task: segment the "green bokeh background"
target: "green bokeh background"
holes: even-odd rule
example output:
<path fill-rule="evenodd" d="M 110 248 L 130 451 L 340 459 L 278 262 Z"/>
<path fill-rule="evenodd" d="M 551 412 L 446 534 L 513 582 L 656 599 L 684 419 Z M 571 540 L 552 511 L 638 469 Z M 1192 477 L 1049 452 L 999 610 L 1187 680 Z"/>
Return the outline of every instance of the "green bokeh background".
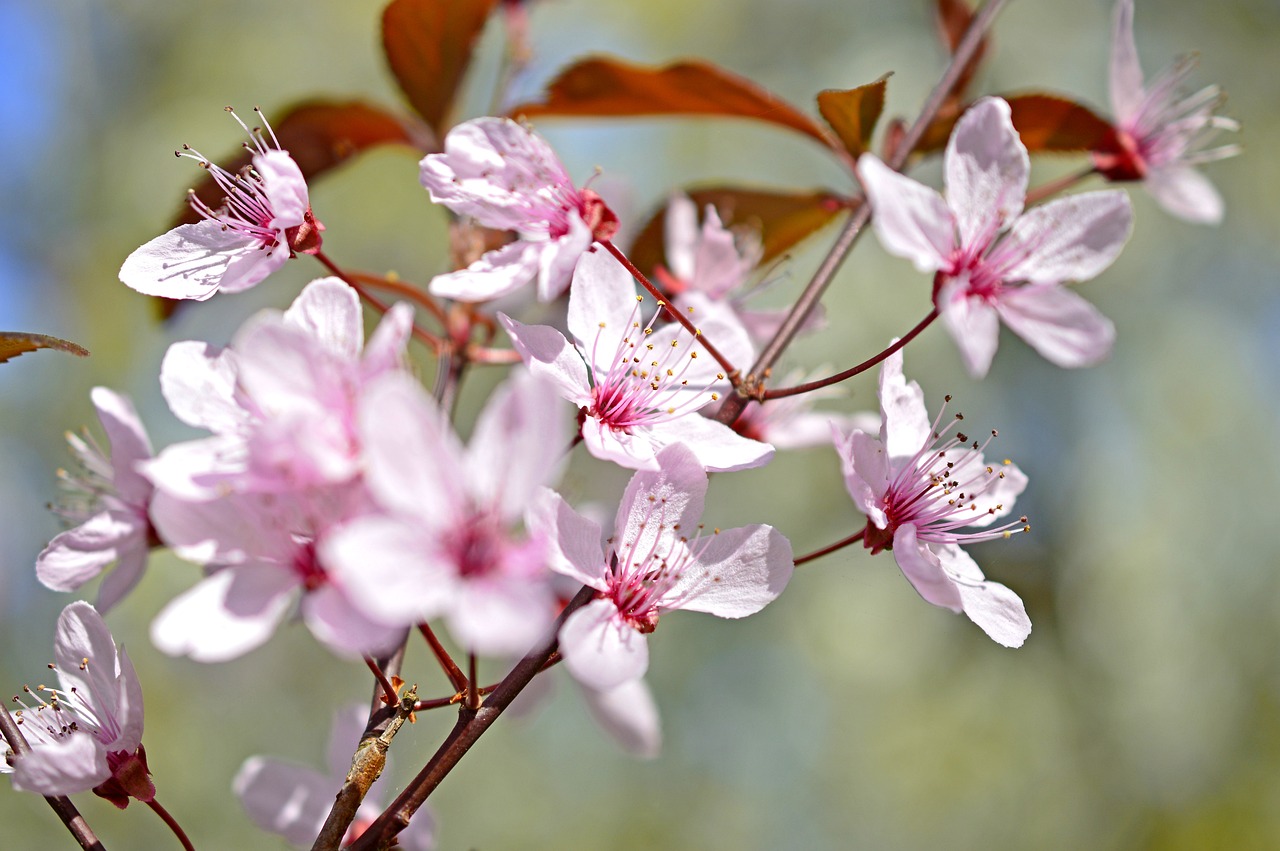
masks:
<path fill-rule="evenodd" d="M 1021 651 L 998 648 L 968 621 L 922 603 L 888 557 L 846 551 L 802 568 L 777 604 L 743 623 L 685 614 L 664 619 L 653 641 L 652 682 L 667 740 L 661 758 L 641 764 L 622 755 L 589 721 L 576 690 L 560 672 L 540 712 L 500 722 L 434 796 L 443 848 L 1280 848 L 1280 700 L 1276 418 L 1280 376 L 1280 218 L 1275 200 L 1279 7 L 1271 0 L 1138 0 L 1138 44 L 1148 75 L 1185 50 L 1202 54 L 1196 83 L 1220 82 L 1232 95 L 1227 113 L 1243 122 L 1245 155 L 1207 170 L 1227 198 L 1227 220 L 1216 229 L 1175 222 L 1135 188 L 1136 232 L 1121 259 L 1081 290 L 1118 324 L 1115 357 L 1089 372 L 1057 371 L 1007 334 L 990 377 L 976 384 L 961 371 L 951 341 L 936 327 L 908 348 L 907 368 L 932 401 L 952 392 L 975 430 L 1000 428 L 999 449 L 1029 472 L 1033 534 L 974 549 L 987 571 L 1022 594 L 1036 628 Z M 41 589 L 32 576 L 33 557 L 58 528 L 42 506 L 55 496 L 53 470 L 68 461 L 61 433 L 94 420 L 87 390 L 98 383 L 133 394 L 158 446 L 191 436 L 165 409 L 155 376 L 166 345 L 185 338 L 225 342 L 256 308 L 284 305 L 320 267 L 299 260 L 248 294 L 216 298 L 159 326 L 145 300 L 115 280 L 122 258 L 162 229 L 195 171 L 171 153 L 183 141 L 217 155 L 241 141 L 221 106 L 276 108 L 322 92 L 399 103 L 377 48 L 378 2 L 58 0 L 38 6 L 10 0 L 27 23 L 0 34 L 0 45 L 33 51 L 41 61 L 12 67 L 1 88 L 40 93 L 40 136 L 1 166 L 0 223 L 28 270 L 0 291 L 24 329 L 72 338 L 94 351 L 87 361 L 41 352 L 0 367 L 0 691 L 46 677 L 55 617 L 68 598 Z M 319 765 L 332 709 L 369 691 L 362 665 L 337 662 L 296 625 L 238 662 L 210 667 L 157 654 L 146 628 L 162 604 L 195 581 L 195 569 L 159 555 L 139 590 L 109 617 L 140 671 L 147 700 L 147 746 L 161 798 L 204 850 L 285 847 L 253 830 L 228 788 L 243 758 L 265 752 Z M 889 111 L 912 115 L 943 68 L 925 4 L 840 0 L 652 0 L 642 3 L 547 0 L 533 10 L 535 57 L 527 93 L 574 56 L 602 51 L 645 62 L 700 56 L 753 78 L 807 109 L 818 90 L 864 84 L 891 70 Z M 639 219 L 676 187 L 695 181 L 848 188 L 848 178 L 809 141 L 739 121 L 541 122 L 579 181 L 599 166 L 625 220 Z M 386 150 L 363 158 L 312 188 L 330 254 L 346 264 L 425 280 L 443 268 L 446 218 L 419 187 L 412 154 Z M 981 91 L 1052 88 L 1104 107 L 1111 5 L 1019 0 L 1002 15 Z M 708 523 L 772 522 L 804 553 L 850 533 L 857 522 L 830 448 L 782 455 L 768 469 L 715 477 Z M 847 364 L 871 354 L 927 311 L 928 280 L 864 239 L 829 295 L 830 329 L 792 348 L 791 365 Z M 0 848 L 73 847 L 41 799 L 0 788 Z M 121 813 L 85 794 L 77 802 L 112 851 L 177 847 L 143 807 Z M 452 720 L 436 712 L 397 738 L 398 783 L 432 751 Z M 501 26 L 487 30 L 462 108 L 467 116 L 485 111 L 501 45 Z M 829 230 L 792 255 L 771 298 L 781 303 L 807 280 L 833 234 Z M 626 477 L 576 462 L 570 479 L 580 491 L 615 497 Z M 447 689 L 415 644 L 407 674 L 431 694 Z M 874 408 L 874 379 L 854 380 L 844 410 Z M 2 118 L 9 141 L 36 127 L 33 115 L 14 110 Z M 483 401 L 484 379 L 465 386 L 464 419 Z M 1079 164 L 1037 161 L 1036 181 Z M 933 163 L 916 175 L 937 182 Z"/>

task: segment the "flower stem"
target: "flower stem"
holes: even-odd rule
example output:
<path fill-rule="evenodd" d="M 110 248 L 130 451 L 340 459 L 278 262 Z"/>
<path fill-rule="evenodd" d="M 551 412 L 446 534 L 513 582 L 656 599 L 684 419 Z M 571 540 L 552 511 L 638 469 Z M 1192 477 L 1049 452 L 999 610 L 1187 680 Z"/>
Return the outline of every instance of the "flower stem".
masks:
<path fill-rule="evenodd" d="M 866 531 L 865 527 L 856 533 L 846 538 L 815 551 L 799 557 L 794 560 L 794 564 L 798 567 L 810 561 L 812 561 L 848 546 L 859 541 L 864 537 Z"/>
<path fill-rule="evenodd" d="M 105 851 L 105 848 L 67 796 L 44 796 L 46 801 L 81 847 L 87 851 Z M 6 707 L 0 706 L 0 732 L 18 757 L 29 753 L 31 748 Z"/>
<path fill-rule="evenodd" d="M 145 802 L 165 823 L 178 839 L 185 851 L 195 851 L 194 846 L 181 827 L 170 813 L 153 797 L 152 800 Z"/>
<path fill-rule="evenodd" d="M 470 688 L 471 682 L 455 662 L 431 629 L 427 623 L 421 623 L 418 627 L 419 631 L 427 642 L 434 655 L 456 692 L 464 693 Z"/>
<path fill-rule="evenodd" d="M 313 256 L 335 276 L 353 288 L 361 298 L 367 302 L 378 312 L 385 315 L 391 307 L 386 302 L 369 292 L 367 287 L 354 276 L 350 275 L 325 255 L 323 251 L 317 251 Z M 412 334 L 431 349 L 434 353 L 438 354 L 444 346 L 443 341 L 435 335 L 419 327 L 415 322 L 412 326 Z"/>
<path fill-rule="evenodd" d="M 558 630 L 568 616 L 592 600 L 596 593 L 595 589 L 585 585 L 564 608 L 553 626 L 551 637 L 543 647 L 522 659 L 489 696 L 478 710 L 460 709 L 458 721 L 435 754 L 395 800 L 348 849 L 348 851 L 375 851 L 386 847 L 388 842 L 408 825 L 412 816 L 425 802 L 432 792 L 513 700 L 546 665 L 558 649 Z"/>
<path fill-rule="evenodd" d="M 372 657 L 365 656 L 364 660 L 367 666 L 374 675 L 377 682 L 384 696 L 384 702 L 388 705 L 393 705 L 400 699 L 394 686 L 378 664 Z"/>
<path fill-rule="evenodd" d="M 609 240 L 600 242 L 654 298 L 666 313 L 691 333 L 726 372 L 726 376 L 736 390 L 740 382 L 740 371 L 703 336 L 697 326 L 685 315 L 671 306 L 668 298 Z"/>
<path fill-rule="evenodd" d="M 410 285 L 400 280 L 363 273 L 351 272 L 350 277 L 354 280 L 366 285 L 392 292 L 416 303 L 425 309 L 443 325 L 447 323 L 447 317 L 444 311 L 430 294 L 415 286 Z"/>
<path fill-rule="evenodd" d="M 1091 166 L 1081 171 L 1069 174 L 1036 187 L 1031 188 L 1027 193 L 1024 206 L 1029 207 L 1039 203 L 1049 197 L 1064 191 L 1098 172 L 1095 166 Z"/>
<path fill-rule="evenodd" d="M 939 316 L 936 306 L 929 314 L 901 338 L 878 354 L 849 369 L 825 378 L 790 387 L 763 391 L 761 400 L 764 401 L 798 395 L 838 383 L 861 373 L 875 366 L 902 348 L 927 327 Z"/>
<path fill-rule="evenodd" d="M 814 308 L 821 300 L 839 268 L 870 220 L 872 212 L 865 201 L 856 208 L 812 278 L 774 335 L 751 368 L 745 383 L 748 387 L 757 380 L 753 377 L 766 375 L 790 344 Z M 996 16 L 1008 0 L 987 0 L 974 16 L 967 31 L 952 55 L 949 65 L 927 100 L 915 122 L 905 135 L 888 164 L 896 170 L 901 170 L 959 80 Z M 714 418 L 730 426 L 742 413 L 753 395 L 740 393 L 728 395 Z"/>

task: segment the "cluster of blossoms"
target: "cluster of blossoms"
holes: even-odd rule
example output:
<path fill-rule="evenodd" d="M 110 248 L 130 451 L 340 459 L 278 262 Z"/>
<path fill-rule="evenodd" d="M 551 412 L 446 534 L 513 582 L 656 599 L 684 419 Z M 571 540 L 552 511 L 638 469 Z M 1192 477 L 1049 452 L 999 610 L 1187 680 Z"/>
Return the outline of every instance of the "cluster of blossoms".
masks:
<path fill-rule="evenodd" d="M 700 524 L 711 475 L 761 467 L 781 448 L 833 446 L 858 518 L 851 525 L 871 555 L 889 550 L 912 587 L 929 603 L 964 614 L 998 644 L 1018 648 L 1031 633 L 1030 618 L 1015 591 L 988 579 L 963 547 L 1030 529 L 1013 508 L 1028 479 L 1014 463 L 988 461 L 989 440 L 971 441 L 955 418 L 930 417 L 919 385 L 905 378 L 899 341 L 880 354 L 879 415 L 813 411 L 812 402 L 837 391 L 820 379 L 807 394 L 754 392 L 740 374 L 791 319 L 785 312 L 747 308 L 765 253 L 761 234 L 674 194 L 665 213 L 665 259 L 647 279 L 613 243 L 619 219 L 593 190 L 577 188 L 549 145 L 524 123 L 482 117 L 456 126 L 418 166 L 421 186 L 463 221 L 508 234 L 505 242 L 409 294 L 451 322 L 452 356 L 472 356 L 456 325 L 505 330 L 516 371 L 490 396 L 467 440 L 454 429 L 447 389 L 430 395 L 415 375 L 407 351 L 415 333 L 433 341 L 409 300 L 389 306 L 366 342 L 360 280 L 324 256 L 303 173 L 271 129 L 249 131 L 249 165 L 230 173 L 190 148 L 179 152 L 207 169 L 225 200 L 217 209 L 191 195 L 200 221 L 181 225 L 134 251 L 120 270 L 121 280 L 142 293 L 195 301 L 252 287 L 297 254 L 314 254 L 335 275 L 311 281 L 285 311 L 266 310 L 248 320 L 225 348 L 191 340 L 172 345 L 160 366 L 160 387 L 174 417 L 209 434 L 154 452 L 131 402 L 102 387 L 91 394 L 111 449 L 73 436 L 80 470 L 61 474 L 68 493 L 59 511 L 70 526 L 39 555 L 35 573 L 48 588 L 71 592 L 101 574 L 97 607 L 106 612 L 140 582 L 150 548 L 163 546 L 200 568 L 199 580 L 163 608 L 150 630 L 161 651 L 207 663 L 231 660 L 264 645 L 283 622 L 296 618 L 332 652 L 377 666 L 420 630 L 458 691 L 435 705 L 481 706 L 486 693 L 454 664 L 430 627 L 438 621 L 472 662 L 479 656 L 564 663 L 600 724 L 630 752 L 652 756 L 661 740 L 656 707 L 643 679 L 650 665 L 649 639 L 666 613 L 684 609 L 735 619 L 755 614 L 782 595 L 800 559 L 781 531 L 763 523 L 721 530 Z M 944 154 L 945 196 L 865 152 L 855 164 L 881 245 L 933 277 L 927 297 L 975 378 L 988 373 L 1002 322 L 1059 367 L 1085 367 L 1108 357 L 1116 334 L 1113 324 L 1065 285 L 1098 277 L 1119 255 L 1133 227 L 1128 195 L 1113 188 L 1029 204 L 1029 156 L 1004 99 L 973 102 L 956 123 Z M 94 607 L 74 602 L 59 621 L 55 652 L 62 688 L 34 688 L 19 721 L 30 748 L 14 747 L 7 765 L 17 787 L 54 795 L 90 789 L 122 805 L 132 798 L 156 805 L 141 743 L 141 688 Z M 1230 124 L 1212 115 L 1216 89 L 1179 101 L 1180 67 L 1144 92 L 1133 48 L 1131 1 L 1117 10 L 1112 88 L 1116 151 L 1094 151 L 1097 172 L 1113 179 L 1143 179 L 1162 204 L 1190 219 L 1216 220 L 1221 203 L 1190 166 L 1233 149 L 1202 149 L 1207 132 Z M 335 730 L 328 775 L 254 756 L 233 784 L 255 824 L 302 845 L 320 832 L 367 714 L 346 712 Z M 634 471 L 613 512 L 586 506 L 560 478 L 578 442 L 594 458 Z M 530 284 L 540 300 L 564 305 L 548 324 L 527 324 L 485 305 Z M 401 836 L 404 847 L 430 848 L 433 826 L 423 817 Z M 367 797 L 343 839 L 351 844 L 378 819 Z M 717 403 L 752 398 L 739 417 L 717 420 Z M 825 319 L 814 309 L 788 333 L 818 331 Z M 390 705 L 401 683 L 378 673 Z"/>

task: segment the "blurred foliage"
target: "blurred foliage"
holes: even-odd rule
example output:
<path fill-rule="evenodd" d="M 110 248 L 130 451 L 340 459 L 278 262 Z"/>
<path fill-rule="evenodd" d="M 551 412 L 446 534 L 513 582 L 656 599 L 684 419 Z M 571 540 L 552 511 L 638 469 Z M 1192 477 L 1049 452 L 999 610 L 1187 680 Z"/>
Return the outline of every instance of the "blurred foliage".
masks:
<path fill-rule="evenodd" d="M 1026 599 L 1036 631 L 1021 651 L 998 648 L 968 621 L 921 603 L 889 558 L 846 551 L 802 568 L 781 601 L 741 624 L 692 615 L 667 618 L 655 637 L 652 681 L 667 734 L 663 756 L 650 764 L 627 760 L 594 728 L 564 675 L 540 713 L 500 722 L 434 796 L 443 848 L 1274 848 L 1280 846 L 1280 613 L 1273 491 L 1280 472 L 1274 425 L 1280 388 L 1280 216 L 1274 80 L 1280 76 L 1280 9 L 1270 0 L 1137 0 L 1138 44 L 1148 75 L 1184 51 L 1200 51 L 1199 83 L 1226 87 L 1248 151 L 1207 171 L 1227 196 L 1227 222 L 1213 230 L 1173 222 L 1135 188 L 1136 234 L 1120 261 L 1082 289 L 1120 328 L 1114 360 L 1089 372 L 1059 372 L 1007 335 L 989 379 L 970 382 L 940 328 L 911 345 L 905 362 L 932 402 L 951 392 L 975 426 L 1000 428 L 999 449 L 1029 472 L 1033 534 L 978 548 L 977 560 Z M 98 383 L 133 394 L 158 446 L 190 435 L 164 408 L 155 376 L 166 345 L 182 338 L 224 342 L 254 309 L 284 305 L 319 268 L 301 259 L 248 294 L 216 298 L 160 326 L 145 299 L 115 281 L 121 259 L 163 228 L 196 173 L 171 153 L 182 142 L 222 153 L 242 140 L 221 107 L 280 109 L 316 96 L 406 107 L 379 53 L 381 4 L 332 0 L 159 4 L 137 0 L 0 1 L 0 151 L 0 325 L 79 341 L 92 358 L 25 357 L 0 371 L 0 680 L 13 690 L 44 675 L 56 613 L 69 600 L 36 586 L 30 566 L 57 526 L 42 506 L 55 496 L 53 470 L 68 461 L 61 434 L 93 420 L 87 390 Z M 813 112 L 817 91 L 858 87 L 891 71 L 884 116 L 912 115 L 946 62 L 925 5 L 852 0 L 654 0 L 642 4 L 552 0 L 531 4 L 533 58 L 510 102 L 534 99 L 559 70 L 590 53 L 656 66 L 685 58 L 714 62 Z M 161 798 L 203 848 L 284 847 L 254 831 L 228 789 L 240 761 L 257 752 L 317 763 L 333 707 L 370 691 L 363 666 L 337 662 L 296 627 L 242 660 L 213 668 L 160 656 L 149 646 L 146 627 L 161 605 L 196 579 L 192 567 L 159 555 L 137 593 L 108 618 L 138 666 L 147 698 L 147 748 Z M 852 189 L 833 157 L 796 135 L 730 118 L 539 122 L 579 182 L 602 166 L 598 183 L 632 233 L 675 187 L 691 184 Z M 328 252 L 343 263 L 424 282 L 447 263 L 445 213 L 427 203 L 410 149 L 386 147 L 334 170 L 312 192 Z M 1104 108 L 1111 5 L 1025 0 L 1003 14 L 970 92 L 1044 89 Z M 857 522 L 831 450 L 815 449 L 713 481 L 707 523 L 773 522 L 804 552 L 847 535 Z M 928 311 L 928 280 L 864 239 L 826 300 L 832 328 L 793 347 L 789 364 L 854 363 Z M 77 796 L 108 848 L 165 848 L 173 843 L 154 815 Z M 4 847 L 70 846 L 43 800 L 0 788 Z M 482 33 L 455 111 L 463 117 L 489 111 L 503 43 L 495 22 Z M 769 299 L 782 305 L 803 286 L 830 238 L 824 230 L 775 267 Z M 452 719 L 431 712 L 395 741 L 401 781 L 434 749 Z M 599 478 L 575 464 L 567 481 L 581 495 L 616 496 L 626 475 Z M 427 696 L 448 688 L 416 646 L 407 668 Z M 463 388 L 465 422 L 497 375 L 482 373 Z M 874 378 L 852 382 L 847 410 L 875 407 Z M 1036 183 L 1078 167 L 1065 158 L 1036 161 Z"/>

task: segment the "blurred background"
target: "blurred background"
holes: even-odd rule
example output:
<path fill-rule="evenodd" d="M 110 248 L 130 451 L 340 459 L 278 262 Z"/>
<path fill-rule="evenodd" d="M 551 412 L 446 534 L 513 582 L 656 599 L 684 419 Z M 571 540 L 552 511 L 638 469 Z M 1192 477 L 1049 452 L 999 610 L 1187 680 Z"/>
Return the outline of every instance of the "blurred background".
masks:
<path fill-rule="evenodd" d="M 1091 371 L 1061 372 L 1007 333 L 989 378 L 970 381 L 941 327 L 932 328 L 906 350 L 907 374 L 923 384 L 932 410 L 951 392 L 974 430 L 1000 429 L 995 451 L 1028 471 L 1032 534 L 973 549 L 980 564 L 1025 599 L 1035 630 L 1022 650 L 1001 649 L 966 619 L 922 603 L 887 555 L 845 550 L 799 569 L 786 595 L 759 616 L 735 623 L 693 614 L 665 618 L 653 641 L 652 687 L 662 714 L 666 746 L 654 762 L 630 760 L 596 729 L 563 673 L 539 712 L 499 723 L 434 795 L 442 848 L 1046 848 L 1280 848 L 1280 544 L 1273 496 L 1280 471 L 1274 424 L 1280 392 L 1280 158 L 1275 157 L 1280 8 L 1273 0 L 1137 0 L 1137 42 L 1148 77 L 1186 51 L 1201 54 L 1194 86 L 1218 82 L 1232 95 L 1225 112 L 1243 123 L 1244 156 L 1206 168 L 1227 199 L 1226 222 L 1214 229 L 1174 221 L 1134 186 L 1135 235 L 1116 265 L 1078 290 L 1114 320 L 1120 332 L 1113 360 Z M 56 497 L 54 470 L 68 463 L 63 433 L 95 422 L 87 391 L 99 383 L 133 395 L 158 447 L 194 435 L 166 411 L 156 377 L 166 346 L 184 338 L 224 343 L 255 309 L 284 306 L 321 267 L 303 258 L 245 295 L 218 297 L 159 324 L 148 301 L 115 279 L 125 255 L 164 229 L 198 172 L 171 152 L 184 141 L 216 157 L 243 140 L 221 107 L 277 109 L 317 93 L 402 105 L 378 49 L 379 2 L 71 0 L 0 0 L 0 328 L 55 334 L 90 348 L 89 360 L 43 351 L 0 367 L 0 693 L 46 678 L 56 614 L 69 601 L 34 582 L 34 556 L 60 528 L 43 506 Z M 147 702 L 147 749 L 161 798 L 202 849 L 286 847 L 254 829 L 229 791 L 243 758 L 264 752 L 320 766 L 332 708 L 369 693 L 364 666 L 335 660 L 295 624 L 240 661 L 212 667 L 159 655 L 146 636 L 156 611 L 197 577 L 193 567 L 157 554 L 139 590 L 108 618 L 141 674 Z M 891 70 L 887 113 L 913 116 L 945 65 L 925 0 L 650 0 L 646 4 L 545 0 L 532 8 L 534 60 L 522 90 L 531 97 L 568 60 L 599 51 L 646 63 L 699 56 L 741 73 L 809 110 L 817 90 L 862 85 Z M 849 178 L 809 140 L 740 121 L 539 122 L 538 123 L 580 183 L 598 165 L 625 221 L 640 221 L 675 188 L 697 182 L 849 190 Z M 329 254 L 342 263 L 424 282 L 445 267 L 446 217 L 419 186 L 414 154 L 390 149 L 364 156 L 311 188 Z M 1019 0 L 1003 14 L 975 93 L 1043 89 L 1070 93 L 1105 112 L 1111 4 Z M 715 477 L 707 523 L 771 522 L 804 553 L 848 535 L 862 523 L 844 491 L 833 449 L 783 453 L 767 469 Z M 854 364 L 928 311 L 928 280 L 866 238 L 858 246 L 827 297 L 830 328 L 791 349 L 789 365 Z M 109 849 L 177 847 L 153 814 L 77 795 L 77 802 Z M 42 799 L 0 788 L 4 848 L 72 845 Z M 434 750 L 453 718 L 431 712 L 395 741 L 398 785 Z M 460 107 L 464 117 L 488 111 L 503 29 L 491 21 Z M 836 231 L 830 229 L 793 252 L 769 298 L 782 305 L 803 286 Z M 626 479 L 577 460 L 569 478 L 579 492 L 614 500 Z M 448 688 L 415 644 L 405 674 L 429 696 Z M 874 375 L 865 375 L 832 410 L 874 409 Z M 1033 183 L 1081 166 L 1066 160 L 1036 160 Z M 464 422 L 484 399 L 484 377 L 463 388 Z M 914 175 L 938 185 L 936 161 Z"/>

